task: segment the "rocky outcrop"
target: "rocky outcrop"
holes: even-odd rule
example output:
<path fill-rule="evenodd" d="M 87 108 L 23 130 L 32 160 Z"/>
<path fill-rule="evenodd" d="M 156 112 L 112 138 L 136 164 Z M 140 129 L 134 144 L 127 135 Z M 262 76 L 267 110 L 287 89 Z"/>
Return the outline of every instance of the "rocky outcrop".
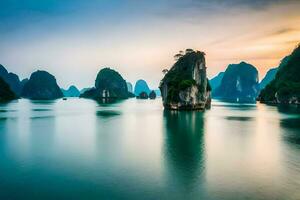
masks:
<path fill-rule="evenodd" d="M 22 85 L 18 76 L 18 75 L 15 74 L 10 72 L 10 73 L 6 70 L 4 66 L 0 64 L 0 76 L 9 86 L 12 91 L 18 96 L 20 96 L 22 89 Z"/>
<path fill-rule="evenodd" d="M 145 92 L 146 92 L 148 96 L 150 92 L 151 91 L 148 86 L 147 82 L 144 80 L 141 79 L 137 81 L 135 85 L 134 92 L 135 95 L 138 96 L 139 96 L 140 93 Z"/>
<path fill-rule="evenodd" d="M 265 76 L 262 80 L 259 85 L 260 85 L 260 90 L 264 89 L 271 81 L 275 79 L 276 74 L 278 70 L 278 68 L 273 68 L 271 69 L 267 72 Z"/>
<path fill-rule="evenodd" d="M 230 64 L 227 68 L 225 72 L 220 85 L 213 93 L 213 97 L 221 99 L 226 101 L 239 102 L 255 103 L 259 92 L 258 71 L 254 66 L 245 62 L 242 62 L 238 64 Z"/>
<path fill-rule="evenodd" d="M 95 83 L 95 87 L 91 89 L 84 92 L 80 97 L 86 98 L 99 99 L 125 99 L 129 97 L 129 94 L 126 82 L 120 74 L 116 71 L 112 69 L 108 68 L 105 68 L 100 70 L 97 76 Z"/>
<path fill-rule="evenodd" d="M 152 90 L 149 95 L 149 98 L 152 99 L 156 99 L 156 92 L 153 90 Z"/>
<path fill-rule="evenodd" d="M 61 89 L 63 93 L 64 97 L 78 97 L 80 96 L 80 92 L 77 88 L 77 87 L 73 85 L 71 86 L 66 90 L 62 89 Z"/>
<path fill-rule="evenodd" d="M 11 89 L 9 85 L 3 80 L 4 79 L 0 77 L 0 100 L 1 102 L 5 101 L 9 101 L 17 98 L 15 94 Z"/>
<path fill-rule="evenodd" d="M 25 83 L 22 93 L 22 96 L 26 98 L 40 100 L 50 100 L 59 98 L 63 97 L 63 94 L 57 84 L 55 77 L 49 73 L 45 71 L 37 71 L 33 73 L 32 73 L 29 80 Z"/>
<path fill-rule="evenodd" d="M 284 104 L 300 104 L 300 44 L 292 53 L 292 54 L 284 58 L 278 68 L 278 72 L 276 74 L 275 79 L 270 82 L 261 92 L 258 98 L 261 102 L 265 103 Z"/>
<path fill-rule="evenodd" d="M 184 110 L 202 110 L 206 108 L 210 107 L 210 102 L 211 98 L 210 93 L 211 89 L 206 75 L 206 71 L 205 54 L 199 51 L 187 51 L 186 54 L 179 57 L 176 55 L 178 59 L 176 63 L 172 67 L 165 75 L 160 84 L 160 88 L 162 96 L 163 104 L 166 109 Z"/>

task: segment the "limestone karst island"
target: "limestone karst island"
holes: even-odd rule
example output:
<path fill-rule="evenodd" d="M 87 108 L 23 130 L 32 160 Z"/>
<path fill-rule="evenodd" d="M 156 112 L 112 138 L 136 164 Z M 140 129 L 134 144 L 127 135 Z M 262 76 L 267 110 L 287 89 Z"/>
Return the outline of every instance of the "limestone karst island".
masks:
<path fill-rule="evenodd" d="M 209 82 L 207 78 L 205 58 L 205 52 L 195 51 L 191 49 L 187 49 L 185 55 L 177 55 L 178 61 L 173 65 L 171 69 L 167 71 L 160 83 L 160 89 L 161 91 L 163 104 L 165 108 L 179 110 L 183 109 L 192 110 L 203 110 L 210 107 L 211 101 L 211 88 Z"/>
<path fill-rule="evenodd" d="M 174 0 L 170 1 L 160 0 L 111 0 L 107 1 L 63 0 L 0 0 L 0 200 L 182 200 L 300 200 L 300 0 Z"/>

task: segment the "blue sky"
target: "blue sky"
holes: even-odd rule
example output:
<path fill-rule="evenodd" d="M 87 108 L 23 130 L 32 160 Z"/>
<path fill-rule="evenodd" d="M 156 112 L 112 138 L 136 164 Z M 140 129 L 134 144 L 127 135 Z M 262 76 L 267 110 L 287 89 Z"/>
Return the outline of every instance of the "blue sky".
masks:
<path fill-rule="evenodd" d="M 45 69 L 56 76 L 59 84 L 64 87 L 74 84 L 81 88 L 93 85 L 97 72 L 103 67 L 110 67 L 119 71 L 125 79 L 133 83 L 138 79 L 145 79 L 152 88 L 156 88 L 162 76 L 162 69 L 170 67 L 174 63 L 173 56 L 180 50 L 191 48 L 206 51 L 207 57 L 208 73 L 210 77 L 225 69 L 228 64 L 239 62 L 243 60 L 254 64 L 259 70 L 262 77 L 268 69 L 277 65 L 282 57 L 290 52 L 300 40 L 300 2 L 291 0 L 284 1 L 272 0 L 257 1 L 241 0 L 230 0 L 226 1 L 216 0 L 207 1 L 187 0 L 158 0 L 150 1 L 128 0 L 95 0 L 91 1 L 77 0 L 0 0 L 0 61 L 8 70 L 19 74 L 21 78 L 29 77 L 30 73 L 38 69 Z"/>

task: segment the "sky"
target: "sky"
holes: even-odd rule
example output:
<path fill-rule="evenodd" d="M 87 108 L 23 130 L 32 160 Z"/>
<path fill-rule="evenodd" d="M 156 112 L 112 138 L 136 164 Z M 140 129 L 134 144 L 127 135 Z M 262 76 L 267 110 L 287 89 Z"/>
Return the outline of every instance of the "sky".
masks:
<path fill-rule="evenodd" d="M 157 88 L 163 75 L 161 70 L 171 67 L 174 63 L 174 55 L 181 50 L 189 48 L 205 52 L 209 79 L 227 68 L 228 64 L 246 61 L 257 67 L 261 79 L 269 69 L 277 66 L 282 58 L 290 53 L 300 41 L 300 0 L 294 0 L 169 0 L 69 0 L 0 0 L 0 64 L 4 65 L 8 70 L 17 74 L 22 78 L 28 78 L 33 71 L 39 70 L 45 70 L 56 76 L 59 86 L 64 87 L 74 84 L 80 88 L 93 86 L 98 71 L 104 67 L 110 67 L 120 72 L 124 79 L 134 84 L 136 80 L 143 79 L 147 81 L 151 88 Z"/>

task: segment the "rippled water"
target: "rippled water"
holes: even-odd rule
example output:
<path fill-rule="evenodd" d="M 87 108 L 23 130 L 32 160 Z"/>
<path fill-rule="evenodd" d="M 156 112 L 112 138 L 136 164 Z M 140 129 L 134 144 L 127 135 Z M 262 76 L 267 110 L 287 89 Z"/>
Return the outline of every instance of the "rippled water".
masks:
<path fill-rule="evenodd" d="M 132 99 L 112 104 L 99 104 L 90 100 L 70 99 L 66 101 L 35 101 L 21 100 L 7 104 L 0 104 L 0 199 L 144 199 L 241 199 L 300 200 L 300 110 L 295 107 L 273 107 L 260 104 L 254 105 L 232 104 L 214 101 L 211 110 L 204 112 L 172 112 L 163 110 L 160 99 L 153 101 Z"/>

